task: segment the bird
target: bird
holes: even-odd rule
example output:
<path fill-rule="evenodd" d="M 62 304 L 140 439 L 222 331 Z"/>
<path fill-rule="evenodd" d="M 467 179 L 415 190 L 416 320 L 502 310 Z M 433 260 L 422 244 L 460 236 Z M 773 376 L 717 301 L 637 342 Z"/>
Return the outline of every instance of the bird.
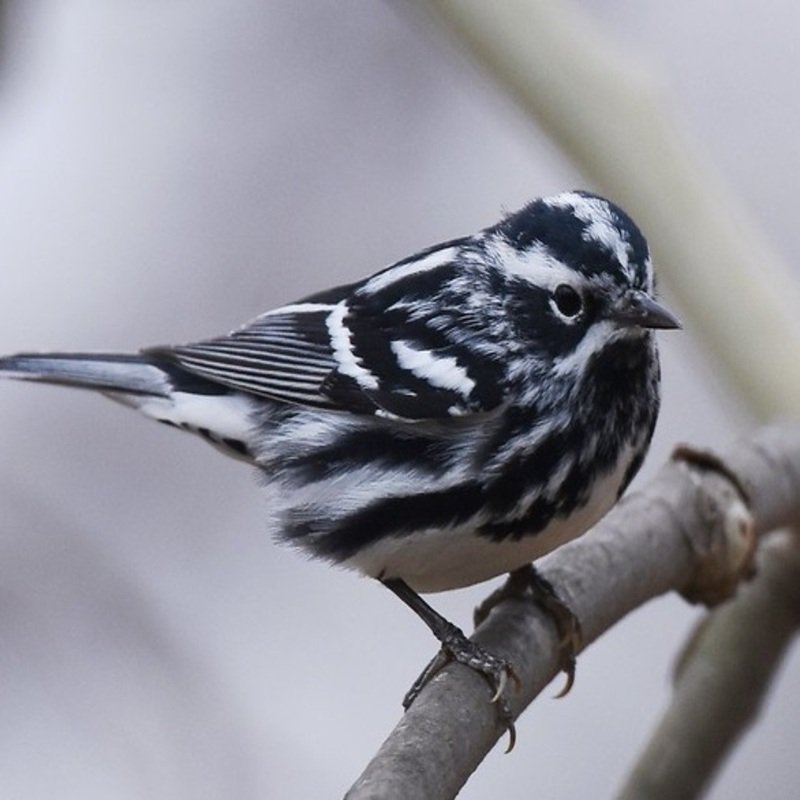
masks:
<path fill-rule="evenodd" d="M 95 390 L 162 423 L 199 435 L 224 453 L 254 465 L 267 498 L 268 524 L 277 539 L 306 553 L 378 580 L 418 614 L 443 648 L 405 697 L 406 708 L 442 664 L 453 658 L 485 675 L 499 700 L 514 667 L 470 641 L 460 629 L 440 614 L 420 595 L 465 587 L 508 573 L 512 584 L 536 573 L 529 564 L 585 532 L 615 504 L 642 465 L 653 434 L 660 405 L 660 367 L 654 330 L 680 328 L 680 321 L 656 299 L 653 267 L 646 239 L 632 219 L 616 204 L 589 191 L 575 190 L 538 198 L 476 233 L 430 246 L 357 282 L 323 291 L 266 312 L 231 333 L 185 345 L 148 347 L 136 353 L 23 353 L 0 358 L 0 376 Z"/>

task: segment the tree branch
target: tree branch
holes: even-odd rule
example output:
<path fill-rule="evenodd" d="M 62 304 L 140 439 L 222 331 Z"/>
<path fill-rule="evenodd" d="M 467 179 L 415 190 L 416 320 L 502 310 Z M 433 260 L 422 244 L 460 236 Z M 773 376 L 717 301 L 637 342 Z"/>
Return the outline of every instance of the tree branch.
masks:
<path fill-rule="evenodd" d="M 743 587 L 734 601 L 722 607 L 704 620 L 681 661 L 672 702 L 619 795 L 619 800 L 633 800 L 644 797 L 650 800 L 682 800 L 700 796 L 733 746 L 757 717 L 772 679 L 790 642 L 800 628 L 800 541 L 794 533 L 782 532 L 771 536 L 760 549 L 758 579 Z"/>
<path fill-rule="evenodd" d="M 586 646 L 634 608 L 672 589 L 691 596 L 717 597 L 722 593 L 708 582 L 717 572 L 723 585 L 728 572 L 742 570 L 739 522 L 760 534 L 800 518 L 800 426 L 768 427 L 736 447 L 723 459 L 724 469 L 703 468 L 683 460 L 667 463 L 648 487 L 625 498 L 590 533 L 536 563 L 538 567 L 580 619 Z M 503 733 L 486 684 L 478 675 L 456 663 L 445 668 L 423 691 L 348 793 L 348 800 L 424 797 L 433 800 L 452 798 Z M 476 641 L 512 662 L 522 681 L 522 691 L 511 699 L 514 714 L 520 713 L 558 672 L 558 644 L 552 623 L 534 606 L 514 600 L 500 604 L 474 635 Z M 742 505 L 740 485 L 750 498 L 749 510 Z M 725 471 L 737 478 L 731 482 Z"/>
<path fill-rule="evenodd" d="M 579 10 L 562 0 L 508 0 L 500 5 L 477 0 L 438 0 L 415 5 L 435 13 L 464 46 L 602 191 L 632 210 L 646 232 L 658 261 L 660 275 L 678 299 L 688 320 L 703 336 L 751 409 L 764 418 L 797 410 L 800 383 L 795 354 L 800 349 L 799 290 L 793 275 L 742 211 L 720 179 L 694 151 L 668 112 L 663 87 L 642 65 L 612 46 Z M 637 513 L 660 511 L 675 499 L 669 495 L 676 467 L 669 467 L 661 475 L 654 494 L 625 502 L 588 538 L 563 549 L 541 563 L 580 616 L 589 640 L 598 634 L 604 620 L 588 621 L 584 611 L 606 613 L 608 625 L 626 612 L 638 596 L 654 596 L 680 580 L 683 552 L 667 553 L 660 533 L 653 543 L 660 558 L 676 558 L 675 563 L 653 565 L 644 553 L 632 573 L 644 568 L 653 582 L 643 591 L 625 583 L 626 575 L 605 571 L 624 564 L 625 530 Z M 482 740 L 466 744 L 450 731 L 451 740 L 424 708 L 414 708 L 400 726 L 429 725 L 439 743 L 394 733 L 354 788 L 351 797 L 452 796 L 497 737 L 490 710 L 480 716 Z M 753 462 L 742 467 L 741 475 L 769 474 L 775 485 L 762 482 L 752 496 L 755 522 L 760 530 L 798 520 L 784 491 L 788 481 L 797 491 L 796 470 L 785 461 L 786 473 L 761 458 L 783 444 L 774 442 L 762 453 L 757 446 L 737 453 Z M 743 652 L 756 657 L 758 652 L 723 631 L 747 629 L 752 619 L 746 601 L 714 614 L 704 627 L 684 668 L 687 676 L 707 665 L 707 655 L 725 641 L 732 650 L 720 658 L 736 664 Z M 512 637 L 505 651 L 515 658 L 527 647 L 553 646 L 551 631 L 530 611 L 516 625 L 506 609 L 479 632 L 480 640 L 500 650 L 504 635 Z M 694 551 L 686 564 L 697 566 L 698 574 L 682 588 L 686 595 L 712 599 L 715 580 L 721 596 L 731 588 L 708 568 L 715 560 L 712 543 L 709 559 Z M 708 774 L 734 738 L 704 727 L 719 724 L 706 716 L 694 722 L 696 737 L 727 741 L 698 772 Z M 553 656 L 546 665 L 526 665 L 526 698 L 520 698 L 520 707 L 539 690 L 555 669 Z M 421 696 L 431 710 L 467 716 L 465 730 L 472 737 L 474 721 L 460 693 L 449 709 Z M 730 711 L 732 730 L 740 731 L 751 712 L 736 712 L 733 701 L 745 693 L 725 697 L 720 709 Z M 675 768 L 661 776 L 666 784 L 691 767 L 675 760 Z M 682 678 L 676 691 L 676 703 L 681 706 L 683 689 L 694 681 Z M 650 522 L 642 521 L 641 541 L 652 539 Z M 770 583 L 772 555 L 767 552 L 764 573 Z M 588 584 L 596 591 L 591 602 L 584 602 Z M 391 763 L 413 767 L 391 774 Z M 723 296 L 716 290 L 721 280 L 730 289 Z M 421 767 L 428 752 L 432 771 Z M 523 628 L 526 644 L 515 643 Z M 478 696 L 483 688 L 478 681 L 472 689 Z M 662 574 L 662 565 L 678 571 Z M 770 592 L 756 584 L 751 591 Z M 617 532 L 611 525 L 624 518 Z"/>

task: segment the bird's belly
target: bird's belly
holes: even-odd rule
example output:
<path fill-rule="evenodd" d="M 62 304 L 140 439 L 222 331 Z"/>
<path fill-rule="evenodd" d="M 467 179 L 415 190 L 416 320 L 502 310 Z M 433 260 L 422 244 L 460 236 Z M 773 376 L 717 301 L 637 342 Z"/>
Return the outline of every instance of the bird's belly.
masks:
<path fill-rule="evenodd" d="M 565 517 L 555 517 L 542 531 L 516 539 L 510 537 L 499 541 L 474 533 L 474 527 L 468 524 L 460 527 L 425 531 L 399 536 L 387 536 L 357 553 L 342 564 L 373 577 L 401 578 L 415 590 L 423 593 L 443 591 L 469 586 L 511 571 L 542 556 L 582 534 L 602 517 L 614 503 L 632 457 L 632 451 L 618 460 L 616 469 L 597 480 L 585 504 Z"/>

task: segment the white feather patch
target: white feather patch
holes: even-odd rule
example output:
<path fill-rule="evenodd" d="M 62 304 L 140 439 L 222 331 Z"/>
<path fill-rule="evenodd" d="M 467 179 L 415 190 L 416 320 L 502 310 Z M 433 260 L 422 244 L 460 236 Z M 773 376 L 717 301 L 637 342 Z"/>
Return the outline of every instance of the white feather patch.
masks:
<path fill-rule="evenodd" d="M 475 381 L 471 379 L 464 368 L 458 364 L 455 357 L 438 357 L 430 350 L 419 350 L 402 341 L 393 341 L 390 347 L 397 357 L 398 363 L 402 368 L 411 372 L 417 377 L 427 381 L 434 387 L 457 391 L 464 397 L 469 396 L 475 386 Z"/>
<path fill-rule="evenodd" d="M 299 314 L 330 310 L 334 308 L 333 304 L 306 302 L 285 305 L 260 314 L 254 321 L 264 318 L 275 316 Z M 249 322 L 245 327 L 249 327 L 254 322 Z"/>
<path fill-rule="evenodd" d="M 234 439 L 247 443 L 252 436 L 252 423 L 251 414 L 255 404 L 244 394 L 205 395 L 183 392 L 174 392 L 169 398 L 146 396 L 109 394 L 108 396 L 130 406 L 137 408 L 140 412 L 157 420 L 192 429 L 207 429 L 219 439 Z"/>
<path fill-rule="evenodd" d="M 348 310 L 346 303 L 340 302 L 327 317 L 326 322 L 339 372 L 352 378 L 363 388 L 375 390 L 379 387 L 379 383 L 375 376 L 362 366 L 353 349 L 350 330 L 344 323 L 344 318 Z"/>
<path fill-rule="evenodd" d="M 438 250 L 422 258 L 413 260 L 398 266 L 389 268 L 371 278 L 365 285 L 365 290 L 369 293 L 378 292 L 395 282 L 406 277 L 442 266 L 453 260 L 458 252 L 458 248 L 452 247 Z"/>

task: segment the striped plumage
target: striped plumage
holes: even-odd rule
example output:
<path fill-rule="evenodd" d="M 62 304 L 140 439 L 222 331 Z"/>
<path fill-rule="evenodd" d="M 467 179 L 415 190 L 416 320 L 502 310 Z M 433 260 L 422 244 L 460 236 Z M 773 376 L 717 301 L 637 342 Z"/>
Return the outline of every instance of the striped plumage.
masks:
<path fill-rule="evenodd" d="M 652 435 L 659 407 L 659 364 L 652 328 L 677 327 L 677 321 L 653 300 L 653 273 L 645 239 L 628 216 L 610 202 L 588 193 L 572 192 L 537 200 L 477 234 L 431 247 L 358 283 L 336 288 L 269 312 L 227 336 L 185 346 L 152 348 L 137 355 L 21 355 L 0 359 L 0 374 L 96 389 L 159 420 L 200 434 L 230 453 L 256 464 L 268 494 L 272 528 L 277 537 L 309 552 L 384 580 L 400 579 L 417 591 L 436 591 L 468 585 L 517 568 L 582 533 L 611 507 L 641 465 Z"/>

